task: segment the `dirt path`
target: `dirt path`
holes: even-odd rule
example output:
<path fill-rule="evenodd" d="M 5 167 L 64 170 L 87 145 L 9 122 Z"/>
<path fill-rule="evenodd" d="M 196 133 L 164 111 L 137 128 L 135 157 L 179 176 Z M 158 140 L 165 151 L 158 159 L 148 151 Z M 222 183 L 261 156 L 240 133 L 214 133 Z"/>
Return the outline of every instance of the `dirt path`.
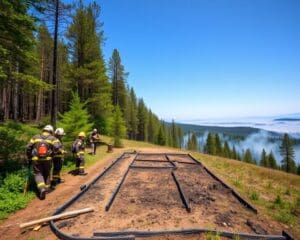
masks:
<path fill-rule="evenodd" d="M 1 223 L 0 228 L 0 239 L 57 239 L 50 229 L 49 227 L 44 227 L 38 231 L 21 231 L 18 225 L 21 223 L 49 216 L 60 206 L 73 196 L 79 192 L 81 185 L 91 182 L 99 173 L 103 171 L 105 167 L 109 165 L 118 156 L 125 150 L 123 149 L 116 149 L 113 153 L 102 160 L 97 162 L 93 165 L 87 168 L 88 175 L 84 176 L 74 176 L 65 172 L 62 177 L 65 179 L 65 183 L 58 185 L 56 189 L 48 195 L 44 201 L 41 201 L 37 198 L 31 201 L 29 205 L 24 209 L 17 212 Z"/>

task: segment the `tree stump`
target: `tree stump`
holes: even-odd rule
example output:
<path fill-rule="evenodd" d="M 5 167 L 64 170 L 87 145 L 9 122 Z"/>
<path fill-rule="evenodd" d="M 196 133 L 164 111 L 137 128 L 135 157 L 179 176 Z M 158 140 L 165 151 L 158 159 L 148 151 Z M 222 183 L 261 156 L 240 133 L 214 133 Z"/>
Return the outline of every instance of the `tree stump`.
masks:
<path fill-rule="evenodd" d="M 107 147 L 107 152 L 109 153 L 113 152 L 113 145 L 112 144 L 108 144 Z"/>

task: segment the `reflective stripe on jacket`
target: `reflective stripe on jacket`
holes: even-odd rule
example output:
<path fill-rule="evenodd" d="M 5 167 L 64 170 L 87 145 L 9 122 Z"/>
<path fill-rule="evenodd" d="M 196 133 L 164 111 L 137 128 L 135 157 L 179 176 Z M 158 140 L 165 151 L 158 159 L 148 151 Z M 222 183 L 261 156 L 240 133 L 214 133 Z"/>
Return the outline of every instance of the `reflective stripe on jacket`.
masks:
<path fill-rule="evenodd" d="M 59 140 L 47 132 L 43 132 L 42 134 L 38 134 L 33 137 L 30 141 L 27 146 L 27 156 L 31 158 L 33 161 L 42 160 L 51 160 L 53 156 L 53 153 L 55 150 L 56 152 L 59 147 Z M 50 151 L 49 156 L 42 157 L 38 157 L 36 152 L 35 149 L 37 143 L 41 142 L 43 141 L 49 144 Z"/>

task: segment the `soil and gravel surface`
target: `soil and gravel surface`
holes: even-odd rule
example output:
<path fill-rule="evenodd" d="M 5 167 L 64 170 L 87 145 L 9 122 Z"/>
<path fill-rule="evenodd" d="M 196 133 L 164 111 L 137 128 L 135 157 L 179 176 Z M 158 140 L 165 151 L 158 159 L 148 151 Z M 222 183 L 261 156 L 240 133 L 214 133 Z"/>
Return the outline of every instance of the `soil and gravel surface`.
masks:
<path fill-rule="evenodd" d="M 245 207 L 233 196 L 231 192 L 210 176 L 201 165 L 196 165 L 192 159 L 186 155 L 138 154 L 127 154 L 118 162 L 77 201 L 65 211 L 89 207 L 93 207 L 96 211 L 72 218 L 56 221 L 57 227 L 63 232 L 74 236 L 87 237 L 92 237 L 94 232 L 133 230 L 173 230 L 197 228 L 205 228 L 239 232 L 263 234 L 280 234 L 281 230 L 276 223 L 265 222 L 261 217 Z M 58 239 L 47 226 L 38 231 L 29 230 L 22 232 L 16 223 L 28 221 L 51 215 L 55 209 L 63 204 L 78 192 L 80 186 L 91 181 L 116 159 L 122 152 L 116 152 L 102 161 L 98 162 L 88 169 L 89 175 L 82 177 L 69 175 L 65 176 L 66 182 L 58 187 L 55 191 L 48 195 L 46 201 L 33 200 L 27 208 L 18 212 L 10 217 L 0 225 L 0 239 Z M 167 239 L 205 239 L 205 234 L 195 234 L 191 235 L 172 235 L 149 237 L 145 238 L 150 240 Z M 152 167 L 148 169 L 134 168 L 130 169 L 124 181 L 109 210 L 105 209 L 113 193 L 131 164 L 135 166 Z M 191 208 L 191 212 L 188 212 L 183 203 L 171 172 L 174 171 Z M 153 169 L 153 167 L 167 167 L 167 168 Z"/>
<path fill-rule="evenodd" d="M 95 208 L 95 212 L 67 220 L 61 220 L 56 223 L 62 232 L 75 236 L 93 237 L 93 232 L 109 232 L 127 230 L 144 230 L 149 231 L 201 228 L 206 228 L 237 232 L 263 234 L 280 234 L 280 229 L 276 230 L 264 223 L 263 219 L 242 205 L 232 194 L 230 190 L 223 187 L 221 183 L 213 179 L 204 169 L 201 165 L 193 164 L 195 162 L 187 155 L 183 156 L 146 154 L 142 155 L 128 154 L 117 163 L 104 177 L 97 182 L 75 203 L 68 210 L 72 210 L 91 206 Z M 177 169 L 138 169 L 134 168 L 130 169 L 108 212 L 105 208 L 123 176 L 126 172 L 130 165 L 152 167 L 173 166 L 170 161 L 174 162 Z M 191 212 L 187 211 L 182 201 L 176 184 L 171 174 L 173 170 L 191 207 Z M 171 236 L 156 237 L 152 239 L 167 239 L 186 238 L 182 236 Z M 201 238 L 201 236 L 189 235 L 187 239 Z"/>

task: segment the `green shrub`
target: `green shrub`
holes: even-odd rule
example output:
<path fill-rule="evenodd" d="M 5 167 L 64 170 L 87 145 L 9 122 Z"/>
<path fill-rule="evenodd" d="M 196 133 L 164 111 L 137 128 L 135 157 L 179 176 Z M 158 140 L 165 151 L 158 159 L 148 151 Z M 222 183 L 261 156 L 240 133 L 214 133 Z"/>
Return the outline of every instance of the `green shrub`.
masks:
<path fill-rule="evenodd" d="M 275 219 L 283 223 L 287 224 L 291 224 L 295 222 L 295 217 L 289 212 L 285 210 L 281 210 L 283 211 L 276 212 L 275 215 Z"/>
<path fill-rule="evenodd" d="M 285 192 L 285 195 L 291 196 L 291 192 L 290 188 L 287 188 Z"/>
<path fill-rule="evenodd" d="M 297 196 L 296 200 L 295 201 L 295 207 L 300 208 L 300 196 Z"/>
<path fill-rule="evenodd" d="M 236 179 L 232 181 L 233 185 L 238 188 L 241 188 L 241 184 L 239 180 L 237 179 Z"/>
<path fill-rule="evenodd" d="M 19 139 L 17 132 L 14 130 L 9 129 L 5 127 L 0 127 L 0 159 L 3 159 L 5 162 L 9 160 L 8 159 L 15 157 L 15 155 L 24 152 L 24 151 L 25 142 Z"/>
<path fill-rule="evenodd" d="M 20 209 L 21 209 L 25 208 L 30 200 L 34 198 L 35 194 L 32 192 L 28 192 L 25 196 L 21 193 L 15 193 L 7 191 L 6 190 L 1 188 L 0 191 L 0 219 L 3 218 L 7 217 L 9 213 L 12 213 Z"/>
<path fill-rule="evenodd" d="M 2 181 L 2 183 L 0 189 L 0 219 L 7 218 L 8 214 L 16 211 L 20 209 L 25 208 L 30 200 L 34 198 L 35 194 L 31 191 L 28 191 L 26 195 L 24 197 L 23 192 L 25 181 L 25 169 L 24 169 L 11 174 L 8 174 Z"/>
<path fill-rule="evenodd" d="M 3 188 L 4 188 L 10 192 L 17 193 L 18 193 L 22 192 L 24 187 L 25 181 L 25 176 L 24 171 L 20 170 L 22 171 L 15 172 L 17 173 L 9 174 L 3 181 Z"/>
<path fill-rule="evenodd" d="M 238 235 L 234 235 L 233 240 L 240 240 L 240 236 Z"/>
<path fill-rule="evenodd" d="M 220 235 L 217 233 L 212 233 L 210 232 L 206 234 L 205 237 L 206 240 L 221 240 Z"/>
<path fill-rule="evenodd" d="M 4 160 L 4 164 L 0 169 L 0 176 L 3 178 L 8 174 L 15 171 L 20 169 L 24 166 L 25 154 L 25 148 L 27 143 L 31 137 L 39 132 L 39 129 L 31 126 L 11 121 L 9 121 L 4 124 L 0 124 L 0 159 Z"/>
<path fill-rule="evenodd" d="M 38 123 L 38 127 L 41 128 L 42 128 L 47 125 L 51 122 L 51 116 L 49 115 L 47 116 L 45 116 L 42 118 L 41 119 Z"/>
<path fill-rule="evenodd" d="M 274 200 L 274 204 L 281 206 L 283 206 L 284 205 L 284 201 L 282 199 L 280 195 L 277 195 L 276 199 Z"/>
<path fill-rule="evenodd" d="M 249 194 L 249 198 L 254 201 L 257 201 L 258 200 L 260 195 L 259 194 L 259 193 L 255 191 L 251 191 Z"/>
<path fill-rule="evenodd" d="M 268 189 L 272 189 L 273 187 L 273 183 L 270 181 L 268 181 L 268 183 L 266 187 Z"/>

